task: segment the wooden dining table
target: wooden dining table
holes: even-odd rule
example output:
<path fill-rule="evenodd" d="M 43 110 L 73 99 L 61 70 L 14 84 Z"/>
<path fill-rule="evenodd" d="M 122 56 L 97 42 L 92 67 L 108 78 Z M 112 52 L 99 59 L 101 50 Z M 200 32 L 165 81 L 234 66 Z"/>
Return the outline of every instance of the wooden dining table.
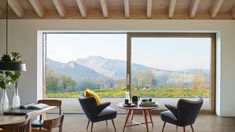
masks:
<path fill-rule="evenodd" d="M 0 125 L 3 125 L 17 123 L 22 122 L 26 120 L 26 115 L 5 115 L 1 114 L 0 117 Z M 40 115 L 46 114 L 48 112 L 57 108 L 56 106 L 50 106 L 43 108 L 39 110 L 33 110 L 27 113 L 27 116 L 29 120 L 28 130 L 30 132 L 32 131 L 31 124 L 32 119 L 33 119 Z M 0 131 L 1 132 L 1 128 Z"/>

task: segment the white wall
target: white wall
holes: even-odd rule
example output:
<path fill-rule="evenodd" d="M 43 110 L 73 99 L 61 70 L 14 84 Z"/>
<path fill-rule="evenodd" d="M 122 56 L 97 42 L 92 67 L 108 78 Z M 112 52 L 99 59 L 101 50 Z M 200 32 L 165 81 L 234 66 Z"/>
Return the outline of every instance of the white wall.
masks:
<path fill-rule="evenodd" d="M 235 57 L 235 20 L 107 20 L 102 19 L 96 20 L 65 20 L 61 19 L 59 20 L 10 20 L 9 25 L 9 45 L 10 51 L 16 51 L 21 53 L 27 65 L 27 72 L 24 72 L 19 85 L 20 89 L 20 95 L 23 103 L 35 101 L 41 97 L 40 89 L 42 88 L 41 81 L 41 76 L 40 71 L 37 71 L 41 66 L 39 62 L 41 61 L 36 59 L 40 57 L 40 52 L 37 51 L 37 30 L 78 30 L 89 31 L 93 30 L 104 31 L 156 31 L 193 32 L 216 32 L 218 36 L 217 42 L 217 74 L 216 81 L 217 88 L 216 99 L 216 113 L 221 116 L 235 116 L 235 103 L 232 101 L 235 100 L 235 69 L 234 71 L 235 63 L 234 59 Z M 4 53 L 5 49 L 4 42 L 4 21 L 0 21 L 0 54 Z"/>

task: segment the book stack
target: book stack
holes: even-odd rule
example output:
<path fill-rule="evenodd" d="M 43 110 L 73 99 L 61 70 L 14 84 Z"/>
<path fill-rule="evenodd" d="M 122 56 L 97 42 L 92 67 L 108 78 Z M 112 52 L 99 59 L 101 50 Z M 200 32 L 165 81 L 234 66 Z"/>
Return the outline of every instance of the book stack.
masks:
<path fill-rule="evenodd" d="M 35 110 L 39 110 L 47 107 L 49 106 L 46 104 L 40 103 L 36 104 L 34 103 L 30 103 L 32 104 L 21 105 L 20 108 L 21 109 Z"/>
<path fill-rule="evenodd" d="M 25 115 L 36 110 L 44 109 L 45 108 L 49 106 L 46 104 L 39 103 L 39 104 L 32 103 L 30 104 L 23 105 L 18 108 L 12 108 L 7 110 L 2 113 L 5 115 Z"/>

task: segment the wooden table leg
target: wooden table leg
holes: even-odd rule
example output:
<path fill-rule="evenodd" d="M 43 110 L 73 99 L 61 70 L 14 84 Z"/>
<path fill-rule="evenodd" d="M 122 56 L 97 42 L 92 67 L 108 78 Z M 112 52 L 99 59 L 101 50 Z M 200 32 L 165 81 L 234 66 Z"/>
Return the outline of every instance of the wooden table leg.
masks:
<path fill-rule="evenodd" d="M 123 132 L 124 132 L 127 125 L 127 124 L 129 117 L 131 114 L 133 110 L 128 110 L 126 117 L 125 122 L 123 129 Z"/>
<path fill-rule="evenodd" d="M 152 121 L 151 111 L 149 110 L 147 110 L 148 114 L 149 115 L 152 126 L 153 127 L 154 127 L 153 120 Z"/>
<path fill-rule="evenodd" d="M 131 115 L 131 122 L 133 120 L 134 112 L 134 110 L 132 110 Z"/>
<path fill-rule="evenodd" d="M 146 128 L 147 132 L 149 132 L 148 127 L 147 112 L 147 110 L 142 110 L 145 120 Z"/>

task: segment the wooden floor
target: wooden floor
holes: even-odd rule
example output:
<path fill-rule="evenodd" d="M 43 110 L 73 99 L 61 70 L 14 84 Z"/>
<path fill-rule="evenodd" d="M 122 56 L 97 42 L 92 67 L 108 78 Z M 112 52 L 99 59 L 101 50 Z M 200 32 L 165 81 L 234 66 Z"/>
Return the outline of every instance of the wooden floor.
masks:
<path fill-rule="evenodd" d="M 235 116 L 234 118 L 224 117 L 219 117 L 212 115 L 199 115 L 194 125 L 194 128 L 195 132 L 235 132 Z M 87 130 L 86 129 L 87 119 L 84 114 L 67 114 L 65 115 L 64 126 L 64 132 L 91 132 Z M 112 127 L 111 121 L 108 121 L 108 126 L 106 126 L 105 122 L 94 123 L 94 127 L 93 132 L 114 132 L 113 125 Z M 162 127 L 163 123 L 160 118 L 159 115 L 153 115 L 154 128 L 153 129 L 149 123 L 150 132 L 161 132 Z M 114 120 L 117 128 L 117 132 L 122 132 L 123 126 L 124 124 L 125 114 L 118 114 L 117 118 Z M 146 128 L 139 126 L 134 126 L 126 128 L 125 132 L 146 132 Z M 165 130 L 164 132 L 179 132 L 183 131 L 183 129 L 179 127 L 177 131 L 175 126 L 174 126 L 170 124 L 166 124 Z M 138 115 L 134 117 L 135 120 L 140 121 L 145 121 L 143 120 L 142 115 Z M 191 131 L 190 127 L 186 127 L 186 132 L 191 132 Z M 50 117 L 55 115 L 47 115 L 50 116 Z M 56 132 L 56 130 L 52 131 Z"/>

